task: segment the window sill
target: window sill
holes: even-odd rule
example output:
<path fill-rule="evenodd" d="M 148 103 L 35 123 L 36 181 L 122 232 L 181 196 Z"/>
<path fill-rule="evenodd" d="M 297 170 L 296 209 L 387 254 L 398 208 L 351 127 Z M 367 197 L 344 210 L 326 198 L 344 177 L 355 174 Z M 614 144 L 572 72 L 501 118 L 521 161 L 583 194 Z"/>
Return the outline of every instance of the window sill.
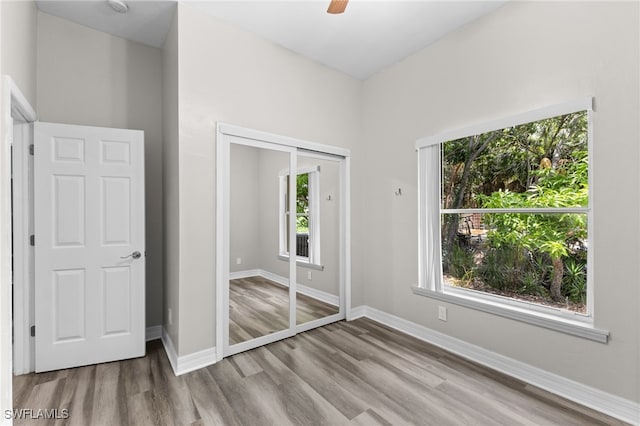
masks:
<path fill-rule="evenodd" d="M 308 261 L 297 259 L 296 262 L 296 266 L 311 269 L 322 271 L 324 270 L 324 266 L 323 265 L 311 263 Z M 279 260 L 287 261 L 288 263 L 289 259 L 289 256 L 280 254 L 277 256 Z"/>
<path fill-rule="evenodd" d="M 413 286 L 412 290 L 414 294 L 466 307 L 480 311 L 515 320 L 575 336 L 591 340 L 602 343 L 607 343 L 609 334 L 608 331 L 595 328 L 591 323 L 557 317 L 547 314 L 535 312 L 522 308 L 506 305 L 497 301 L 492 301 L 482 300 L 472 295 L 453 294 L 444 292 L 439 292 Z"/>

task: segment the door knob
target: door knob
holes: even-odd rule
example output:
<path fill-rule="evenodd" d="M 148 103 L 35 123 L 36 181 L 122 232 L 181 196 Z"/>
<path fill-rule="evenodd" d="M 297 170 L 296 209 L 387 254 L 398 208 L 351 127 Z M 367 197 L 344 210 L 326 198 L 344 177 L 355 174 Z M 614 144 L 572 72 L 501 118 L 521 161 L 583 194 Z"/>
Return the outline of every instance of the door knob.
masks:
<path fill-rule="evenodd" d="M 126 256 L 122 257 L 119 258 L 124 259 L 126 259 L 130 257 L 134 259 L 138 259 L 142 256 L 140 252 L 139 251 L 135 251 L 130 254 Z"/>

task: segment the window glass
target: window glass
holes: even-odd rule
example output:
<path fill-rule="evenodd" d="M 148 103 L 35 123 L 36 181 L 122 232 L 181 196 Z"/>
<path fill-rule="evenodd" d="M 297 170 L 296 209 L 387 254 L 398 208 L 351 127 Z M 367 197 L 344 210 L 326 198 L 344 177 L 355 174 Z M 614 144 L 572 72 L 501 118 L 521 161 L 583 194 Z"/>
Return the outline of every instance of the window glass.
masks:
<path fill-rule="evenodd" d="M 446 142 L 442 143 L 442 191 L 441 204 L 443 209 L 502 207 L 506 208 L 527 207 L 586 207 L 588 203 L 588 151 L 587 112 L 582 111 Z"/>
<path fill-rule="evenodd" d="M 441 257 L 444 286 L 463 288 L 532 303 L 586 313 L 588 235 L 587 231 L 589 198 L 588 113 L 581 111 L 442 143 L 440 147 Z"/>
<path fill-rule="evenodd" d="M 314 198 L 318 193 L 319 172 L 316 167 L 314 171 L 304 172 L 299 172 L 296 177 L 296 184 L 295 211 L 291 211 L 289 207 L 289 199 L 287 193 L 289 186 L 290 175 L 280 175 L 280 192 L 281 202 L 280 243 L 280 255 L 288 256 L 290 252 L 289 241 L 289 221 L 295 217 L 296 231 L 296 254 L 299 260 L 311 263 L 318 262 L 319 258 L 319 245 L 312 242 L 319 239 L 317 233 L 317 224 L 313 225 L 319 216 L 317 202 Z"/>

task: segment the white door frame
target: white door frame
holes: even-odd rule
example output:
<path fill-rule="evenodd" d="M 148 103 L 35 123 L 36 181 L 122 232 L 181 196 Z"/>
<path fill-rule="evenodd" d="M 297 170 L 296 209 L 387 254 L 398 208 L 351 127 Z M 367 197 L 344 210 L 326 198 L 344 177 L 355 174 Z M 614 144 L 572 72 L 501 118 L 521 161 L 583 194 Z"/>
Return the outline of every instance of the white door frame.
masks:
<path fill-rule="evenodd" d="M 25 374 L 34 371 L 34 340 L 30 332 L 30 326 L 35 324 L 34 319 L 33 297 L 34 293 L 34 247 L 30 245 L 29 239 L 33 231 L 33 158 L 29 152 L 29 147 L 33 142 L 33 127 L 31 123 L 16 124 L 14 119 L 13 132 L 13 215 L 12 219 L 14 260 L 13 275 L 13 301 L 14 305 L 13 320 L 14 345 L 13 350 L 14 364 L 13 371 L 15 375 Z"/>
<path fill-rule="evenodd" d="M 0 319 L 0 338 L 2 339 L 0 357 L 0 379 L 5 385 L 0 401 L 2 409 L 10 409 L 12 405 L 12 387 L 13 365 L 12 340 L 13 340 L 12 323 L 17 337 L 20 332 L 28 331 L 28 322 L 24 321 L 25 313 L 16 309 L 17 315 L 15 322 L 12 310 L 12 280 L 11 259 L 14 254 L 12 246 L 11 197 L 11 151 L 14 140 L 14 134 L 13 130 L 14 120 L 26 122 L 36 121 L 36 113 L 23 94 L 11 77 L 4 75 L 2 79 L 2 128 L 1 157 L 3 161 L 0 178 L 0 205 L 2 210 L 0 214 L 2 218 L 0 252 L 3 256 L 0 260 L 0 311 L 2 315 Z M 24 295 L 22 291 L 23 283 L 15 283 L 16 306 L 24 306 Z M 17 365 L 24 357 L 24 338 L 15 339 L 15 345 L 19 351 L 16 361 Z M 21 268 L 21 262 L 25 261 L 24 254 L 16 250 L 13 264 L 16 269 Z M 22 218 L 24 213 L 18 212 Z"/>
<path fill-rule="evenodd" d="M 13 321 L 13 373 L 17 375 L 24 374 L 34 371 L 33 351 L 33 339 L 30 332 L 30 326 L 34 324 L 33 319 L 33 286 L 34 282 L 33 269 L 33 250 L 28 239 L 33 228 L 32 215 L 32 208 L 33 196 L 30 177 L 32 170 L 30 166 L 29 146 L 33 143 L 32 127 L 28 125 L 36 120 L 36 114 L 13 82 L 8 85 L 13 84 L 11 99 L 11 114 L 13 122 L 9 129 L 12 133 L 13 161 L 13 204 L 12 208 L 13 250 Z"/>
<path fill-rule="evenodd" d="M 258 147 L 261 142 L 286 147 L 336 156 L 344 158 L 341 169 L 341 216 L 340 239 L 341 266 L 340 271 L 341 290 L 340 315 L 350 320 L 351 301 L 350 198 L 350 150 L 343 148 L 315 143 L 259 131 L 224 123 L 217 123 L 216 132 L 217 151 L 216 156 L 216 281 L 215 285 L 216 327 L 216 361 L 222 360 L 229 342 L 225 342 L 225 330 L 228 326 L 228 306 L 225 307 L 225 288 L 229 278 L 229 219 L 228 215 L 229 195 L 229 146 L 232 140 L 238 138 L 251 141 Z M 291 329 L 249 341 L 252 345 L 269 343 L 274 338 L 290 334 L 302 331 L 337 320 L 339 316 L 333 316 L 295 327 L 295 304 L 290 304 L 290 315 Z M 290 277 L 295 277 L 296 262 L 291 257 L 290 262 Z M 295 298 L 295 282 L 291 282 L 289 288 Z M 243 350 L 248 349 L 238 345 L 233 345 Z M 295 170 L 295 160 L 292 168 Z M 292 198 L 294 193 L 290 191 Z"/>

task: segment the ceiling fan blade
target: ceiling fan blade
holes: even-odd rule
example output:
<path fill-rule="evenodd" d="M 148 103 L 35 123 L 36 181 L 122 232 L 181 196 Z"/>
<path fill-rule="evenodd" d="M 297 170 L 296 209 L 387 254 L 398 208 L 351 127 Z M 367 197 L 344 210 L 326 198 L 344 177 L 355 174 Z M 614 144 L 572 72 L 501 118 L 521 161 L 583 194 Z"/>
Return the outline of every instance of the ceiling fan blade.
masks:
<path fill-rule="evenodd" d="M 331 2 L 327 10 L 327 13 L 334 14 L 340 14 L 344 12 L 346 8 L 348 1 L 349 0 L 331 0 Z"/>

